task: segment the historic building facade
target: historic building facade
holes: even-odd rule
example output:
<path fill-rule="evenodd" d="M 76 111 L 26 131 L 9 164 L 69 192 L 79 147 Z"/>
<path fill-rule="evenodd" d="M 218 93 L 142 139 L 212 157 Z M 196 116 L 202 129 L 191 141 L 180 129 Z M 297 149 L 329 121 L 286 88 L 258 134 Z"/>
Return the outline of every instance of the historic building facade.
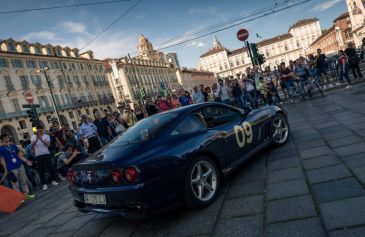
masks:
<path fill-rule="evenodd" d="M 26 41 L 16 41 L 12 39 L 0 40 L 0 131 L 8 133 L 17 141 L 22 139 L 23 135 L 32 134 L 32 127 L 30 122 L 26 115 L 26 109 L 21 108 L 23 104 L 28 104 L 25 100 L 24 93 L 31 92 L 34 99 L 34 104 L 39 104 L 40 108 L 37 111 L 40 118 L 41 122 L 44 127 L 49 128 L 49 119 L 56 116 L 50 92 L 51 89 L 53 91 L 55 104 L 59 112 L 61 123 L 67 123 L 76 129 L 80 121 L 80 114 L 87 114 L 91 115 L 95 109 L 101 110 L 104 109 L 115 110 L 115 104 L 108 81 L 106 78 L 105 69 L 101 60 L 94 59 L 92 50 L 81 54 L 77 48 L 72 49 L 65 47 L 29 43 Z M 45 70 L 50 82 L 50 89 L 44 74 L 41 69 Z"/>
<path fill-rule="evenodd" d="M 180 87 L 176 73 L 177 68 L 171 67 L 165 60 L 165 56 L 162 52 L 154 51 L 151 43 L 142 34 L 139 39 L 139 43 L 137 47 L 139 52 L 139 56 L 132 58 L 124 57 L 117 59 L 108 59 L 104 60 L 107 70 L 107 79 L 111 82 L 113 93 L 117 99 L 117 103 L 121 104 L 125 102 L 141 102 L 141 90 L 143 89 L 147 96 L 151 97 L 155 97 L 162 94 L 161 93 L 165 88 L 167 92 L 173 92 Z"/>
<path fill-rule="evenodd" d="M 176 68 L 180 68 L 180 66 L 178 58 L 176 53 L 167 53 L 166 56 L 166 62 L 171 66 Z"/>
<path fill-rule="evenodd" d="M 193 88 L 196 86 L 199 87 L 200 85 L 204 85 L 205 89 L 207 87 L 211 87 L 213 83 L 217 83 L 217 79 L 215 77 L 213 72 L 203 71 L 195 69 L 191 69 L 183 68 L 181 70 L 177 70 L 176 72 L 179 83 L 181 84 L 183 89 L 190 92 L 193 92 Z"/>
<path fill-rule="evenodd" d="M 257 43 L 259 52 L 265 55 L 266 61 L 263 66 L 270 66 L 272 67 L 284 62 L 288 63 L 289 61 L 305 55 L 306 50 L 314 40 L 318 38 L 321 34 L 319 19 L 313 18 L 311 19 L 306 19 L 298 21 L 289 28 L 289 32 L 285 34 L 261 41 Z M 214 36 L 213 48 L 207 52 L 200 56 L 199 68 L 202 69 L 214 72 L 219 77 L 235 76 L 238 73 L 245 73 L 247 67 L 253 67 L 246 48 L 242 48 L 231 51 L 222 46 L 222 44 Z"/>
<path fill-rule="evenodd" d="M 348 10 L 350 16 L 352 32 L 353 34 L 355 46 L 359 48 L 362 44 L 362 39 L 365 38 L 365 0 L 346 0 L 346 2 Z"/>
<path fill-rule="evenodd" d="M 316 54 L 316 51 L 319 47 L 323 53 L 328 54 L 336 53 L 340 50 L 346 49 L 348 43 L 353 43 L 354 39 L 351 26 L 351 22 L 350 17 L 348 12 L 345 12 L 335 19 L 332 26 L 313 42 L 306 52 L 308 56 L 308 54 Z"/>

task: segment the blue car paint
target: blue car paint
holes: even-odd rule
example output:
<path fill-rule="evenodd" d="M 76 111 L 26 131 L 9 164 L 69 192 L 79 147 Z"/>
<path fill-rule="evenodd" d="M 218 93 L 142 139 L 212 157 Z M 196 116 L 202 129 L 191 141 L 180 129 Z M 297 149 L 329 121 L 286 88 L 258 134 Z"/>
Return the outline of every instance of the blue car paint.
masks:
<path fill-rule="evenodd" d="M 92 187 L 79 187 L 71 184 L 70 189 L 75 199 L 76 206 L 83 211 L 89 211 L 104 212 L 112 214 L 118 214 L 130 219 L 141 218 L 160 212 L 180 204 L 184 190 L 185 178 L 188 166 L 192 159 L 202 154 L 207 154 L 214 157 L 223 175 L 227 175 L 240 165 L 248 157 L 244 157 L 243 152 L 255 153 L 254 146 L 261 148 L 258 144 L 253 144 L 248 150 L 236 152 L 242 152 L 234 159 L 226 157 L 230 151 L 221 147 L 227 147 L 226 137 L 230 137 L 229 147 L 236 149 L 237 145 L 234 137 L 233 126 L 240 123 L 244 120 L 254 123 L 258 120 L 257 129 L 259 129 L 260 123 L 267 122 L 278 112 L 286 115 L 285 111 L 275 106 L 271 106 L 252 111 L 243 119 L 205 131 L 186 135 L 170 136 L 171 130 L 188 114 L 196 110 L 210 105 L 227 106 L 217 103 L 205 103 L 181 108 L 173 111 L 179 113 L 177 119 L 157 137 L 150 140 L 128 145 L 118 145 L 116 142 L 83 163 L 74 166 L 73 170 L 86 170 L 99 169 L 100 166 L 114 168 L 125 168 L 132 165 L 138 167 L 140 174 L 138 184 L 124 184 L 107 187 L 103 185 Z M 107 206 L 84 205 L 83 200 L 83 193 L 105 194 L 107 199 Z M 141 204 L 141 210 L 135 211 L 126 210 L 121 207 L 126 204 Z M 265 139 L 262 146 L 267 145 L 270 141 Z M 259 132 L 255 130 L 257 137 Z"/>

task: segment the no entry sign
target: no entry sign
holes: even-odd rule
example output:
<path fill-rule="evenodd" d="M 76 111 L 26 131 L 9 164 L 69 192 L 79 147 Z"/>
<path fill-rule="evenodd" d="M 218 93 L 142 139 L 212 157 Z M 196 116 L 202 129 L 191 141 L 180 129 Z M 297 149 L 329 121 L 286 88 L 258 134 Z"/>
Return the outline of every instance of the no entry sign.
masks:
<path fill-rule="evenodd" d="M 28 91 L 29 92 L 24 93 L 25 99 L 29 104 L 32 104 L 34 99 L 32 93 Z"/>
<path fill-rule="evenodd" d="M 242 41 L 246 41 L 247 40 L 249 36 L 249 32 L 245 29 L 241 29 L 237 32 L 237 36 L 238 40 Z"/>

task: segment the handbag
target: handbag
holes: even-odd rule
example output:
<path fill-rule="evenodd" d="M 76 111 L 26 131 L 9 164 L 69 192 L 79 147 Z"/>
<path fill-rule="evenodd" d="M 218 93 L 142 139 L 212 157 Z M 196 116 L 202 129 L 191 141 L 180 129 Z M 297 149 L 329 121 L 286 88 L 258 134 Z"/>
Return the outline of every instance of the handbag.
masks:
<path fill-rule="evenodd" d="M 15 212 L 16 210 L 24 199 L 25 199 L 25 195 L 24 194 L 20 192 L 6 187 L 2 185 L 0 185 L 0 212 L 11 213 Z"/>

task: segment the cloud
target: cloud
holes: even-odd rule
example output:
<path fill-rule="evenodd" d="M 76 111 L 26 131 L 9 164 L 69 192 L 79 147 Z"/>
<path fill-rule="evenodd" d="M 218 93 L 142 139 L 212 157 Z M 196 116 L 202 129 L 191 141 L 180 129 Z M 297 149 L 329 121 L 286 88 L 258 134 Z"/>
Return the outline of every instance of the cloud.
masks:
<path fill-rule="evenodd" d="M 205 47 L 205 44 L 203 42 L 199 41 L 192 41 L 192 42 L 186 45 L 186 47 L 190 47 L 199 48 Z"/>
<path fill-rule="evenodd" d="M 61 26 L 67 31 L 75 33 L 85 33 L 86 31 L 86 26 L 84 24 L 71 21 L 66 21 L 62 23 Z"/>
<path fill-rule="evenodd" d="M 218 11 L 218 9 L 216 7 L 212 6 L 207 6 L 209 7 L 206 7 L 202 8 L 204 7 L 190 8 L 188 11 L 188 15 L 200 15 L 204 14 L 213 15 L 217 13 Z"/>
<path fill-rule="evenodd" d="M 326 1 L 322 3 L 317 5 L 313 8 L 312 7 L 312 11 L 321 12 L 331 8 L 342 1 L 343 0 L 326 0 Z"/>
<path fill-rule="evenodd" d="M 95 58 L 100 59 L 119 57 L 124 56 L 129 52 L 135 52 L 138 41 L 137 35 L 133 35 L 129 32 L 113 32 L 111 31 L 98 38 L 84 49 L 81 51 L 93 50 Z M 79 49 L 88 43 L 92 38 L 95 34 L 86 31 L 82 31 L 82 28 L 72 28 L 75 30 L 70 33 L 66 34 L 57 30 L 57 26 L 56 26 L 51 29 L 56 29 L 54 32 L 50 31 L 31 32 L 21 37 L 21 40 L 24 39 L 30 42 L 39 42 L 43 44 L 59 45 L 62 47 L 78 48 Z M 84 34 L 80 34 L 81 31 Z"/>
<path fill-rule="evenodd" d="M 38 32 L 33 32 L 29 33 L 22 37 L 26 40 L 29 41 L 42 39 L 51 41 L 56 39 L 56 34 L 54 32 L 48 31 L 42 31 Z"/>

